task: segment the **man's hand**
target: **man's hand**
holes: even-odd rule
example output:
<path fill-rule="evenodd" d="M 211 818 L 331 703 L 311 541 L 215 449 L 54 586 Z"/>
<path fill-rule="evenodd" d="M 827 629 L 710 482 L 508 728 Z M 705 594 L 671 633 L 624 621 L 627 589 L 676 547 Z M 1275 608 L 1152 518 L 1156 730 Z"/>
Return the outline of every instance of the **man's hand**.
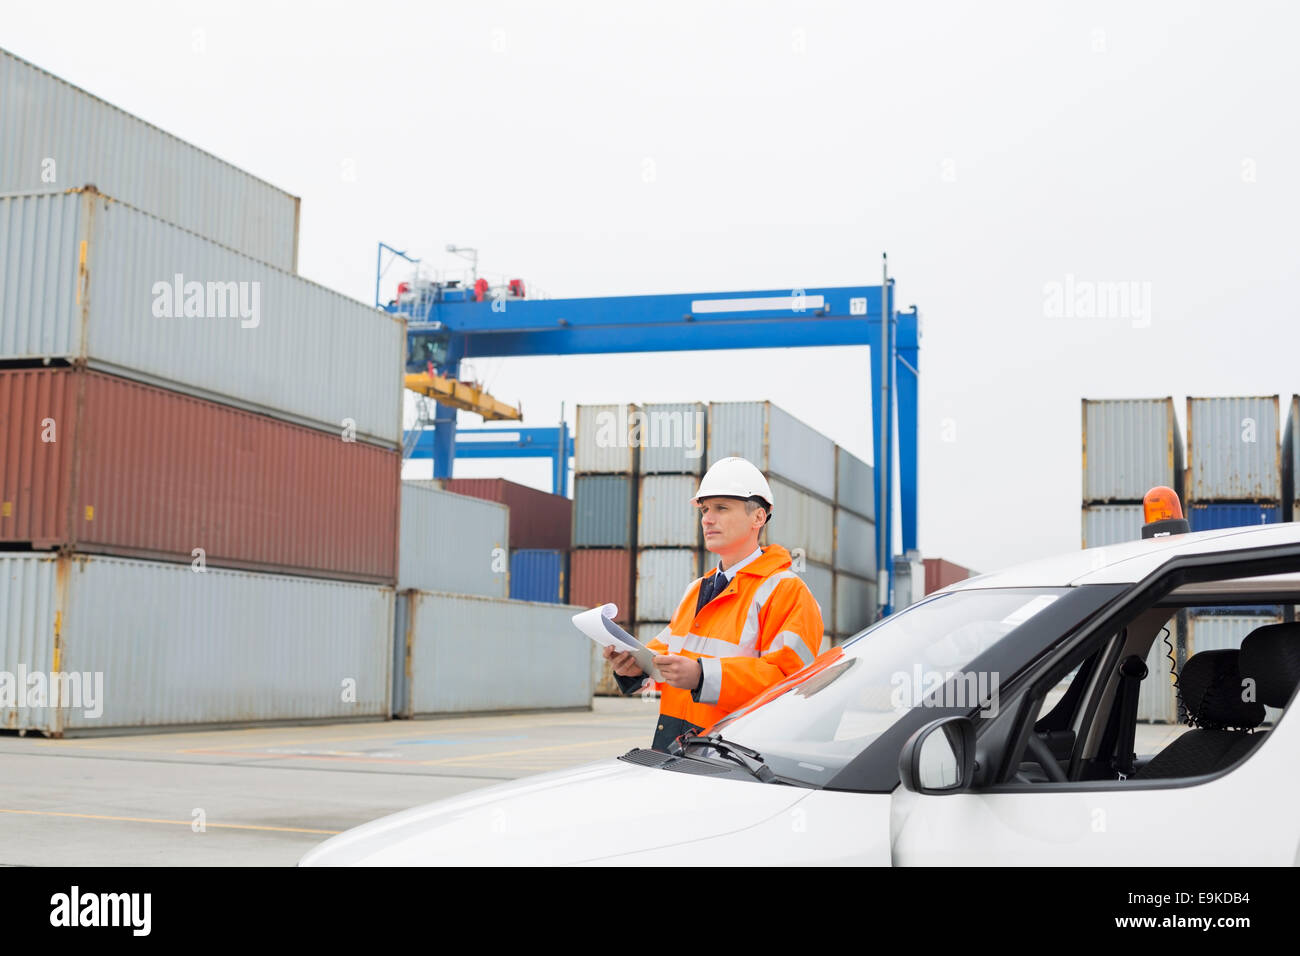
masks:
<path fill-rule="evenodd" d="M 654 664 L 664 678 L 664 682 L 672 686 L 684 689 L 693 690 L 699 684 L 701 676 L 701 666 L 697 660 L 676 655 L 655 655 Z"/>
<path fill-rule="evenodd" d="M 643 672 L 632 653 L 627 651 L 621 652 L 616 652 L 613 646 L 606 645 L 603 651 L 604 658 L 611 662 L 614 673 L 620 676 L 631 677 L 642 676 Z"/>

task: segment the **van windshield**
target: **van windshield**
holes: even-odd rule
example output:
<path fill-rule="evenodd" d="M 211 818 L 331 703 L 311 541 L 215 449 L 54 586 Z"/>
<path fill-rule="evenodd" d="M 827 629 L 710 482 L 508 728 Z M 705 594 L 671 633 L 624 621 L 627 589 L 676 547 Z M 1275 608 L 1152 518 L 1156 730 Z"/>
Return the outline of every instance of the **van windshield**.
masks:
<path fill-rule="evenodd" d="M 759 751 L 778 775 L 820 787 L 914 707 L 920 706 L 996 708 L 1000 674 L 964 672 L 972 661 L 1055 602 L 1068 588 L 1018 588 L 955 591 L 925 600 L 883 620 L 821 656 L 800 671 L 767 690 L 705 731 Z"/>

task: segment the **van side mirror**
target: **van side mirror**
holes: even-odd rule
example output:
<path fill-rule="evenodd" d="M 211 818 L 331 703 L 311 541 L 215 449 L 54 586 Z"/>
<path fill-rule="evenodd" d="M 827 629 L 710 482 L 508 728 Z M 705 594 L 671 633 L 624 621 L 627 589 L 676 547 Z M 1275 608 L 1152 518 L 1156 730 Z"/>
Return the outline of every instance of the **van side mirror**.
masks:
<path fill-rule="evenodd" d="M 940 794 L 961 792 L 970 788 L 976 767 L 975 758 L 975 735 L 973 723 L 965 716 L 953 716 L 940 719 L 923 726 L 910 737 L 902 749 L 899 767 L 900 781 L 907 790 L 925 794 Z"/>

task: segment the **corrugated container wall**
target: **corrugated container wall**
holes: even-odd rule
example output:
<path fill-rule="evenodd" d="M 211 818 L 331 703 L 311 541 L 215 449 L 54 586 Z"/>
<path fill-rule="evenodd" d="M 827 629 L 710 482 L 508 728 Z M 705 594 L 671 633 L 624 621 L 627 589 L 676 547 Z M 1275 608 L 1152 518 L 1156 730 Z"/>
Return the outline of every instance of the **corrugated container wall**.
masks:
<path fill-rule="evenodd" d="M 834 518 L 834 559 L 833 566 L 836 571 L 845 571 L 864 577 L 873 577 L 877 572 L 875 524 L 841 508 L 836 508 Z"/>
<path fill-rule="evenodd" d="M 972 572 L 968 569 L 941 558 L 927 558 L 923 560 L 925 568 L 925 594 L 933 593 L 959 581 L 964 580 L 972 576 Z"/>
<path fill-rule="evenodd" d="M 618 607 L 617 621 L 626 624 L 631 622 L 634 610 L 632 599 L 632 553 L 625 549 L 587 549 L 570 552 L 569 603 L 585 609 L 612 602 Z"/>
<path fill-rule="evenodd" d="M 834 576 L 831 568 L 807 563 L 801 571 L 796 571 L 808 587 L 818 604 L 822 618 L 824 633 L 830 633 L 834 626 Z"/>
<path fill-rule="evenodd" d="M 406 716 L 516 710 L 590 708 L 592 694 L 591 641 L 576 629 L 571 618 L 579 609 L 571 606 L 484 598 L 456 594 L 416 592 L 409 596 L 407 637 L 410 666 L 409 702 Z"/>
<path fill-rule="evenodd" d="M 1278 523 L 1281 519 L 1281 508 L 1279 504 L 1235 503 L 1216 503 L 1212 504 L 1192 503 L 1186 511 L 1192 532 L 1242 527 L 1250 527 L 1266 524 Z"/>
<path fill-rule="evenodd" d="M 674 547 L 697 548 L 702 545 L 701 521 L 698 511 L 689 503 L 699 485 L 699 477 L 692 475 L 651 475 L 640 478 L 637 502 L 637 547 Z"/>
<path fill-rule="evenodd" d="M 401 490 L 401 525 L 398 588 L 506 598 L 509 592 L 508 526 L 509 510 L 505 505 L 403 482 Z"/>
<path fill-rule="evenodd" d="M 90 367 L 329 431 L 336 435 L 396 447 L 400 444 L 405 344 L 405 321 L 214 243 L 122 203 L 89 191 L 0 198 L 0 360 L 85 360 Z"/>
<path fill-rule="evenodd" d="M 699 576 L 699 551 L 692 549 L 649 549 L 637 551 L 636 603 L 636 619 L 655 621 L 671 619 L 683 597 L 686 588 Z"/>
<path fill-rule="evenodd" d="M 1283 491 L 1284 500 L 1288 503 L 1293 503 L 1297 499 L 1296 478 L 1300 473 L 1300 396 L 1291 396 L 1288 413 L 1283 432 L 1282 443 Z"/>
<path fill-rule="evenodd" d="M 630 441 L 637 405 L 584 405 L 577 408 L 574 454 L 575 474 L 633 474 L 637 469 L 637 447 Z"/>
<path fill-rule="evenodd" d="M 875 501 L 874 468 L 836 444 L 835 450 L 836 460 L 836 485 L 835 500 L 837 507 L 853 512 L 874 522 L 876 514 Z"/>
<path fill-rule="evenodd" d="M 393 584 L 396 576 L 400 453 L 361 443 L 345 443 L 335 436 L 82 368 L 0 369 L 0 542 L 189 562 L 199 548 L 208 566 L 268 570 Z"/>
<path fill-rule="evenodd" d="M 1141 530 L 1144 523 L 1143 505 L 1089 505 L 1082 509 L 1082 548 L 1104 547 L 1127 542 L 1141 540 Z"/>
<path fill-rule="evenodd" d="M 580 475 L 575 478 L 573 546 L 577 548 L 592 547 L 631 547 L 634 539 L 634 499 L 636 488 L 636 478 L 630 475 Z"/>
<path fill-rule="evenodd" d="M 300 199 L 92 95 L 7 52 L 0 49 L 0 193 L 31 192 L 94 185 L 105 192 L 161 218 L 283 270 L 296 272 Z"/>
<path fill-rule="evenodd" d="M 642 474 L 701 474 L 704 462 L 707 437 L 707 423 L 706 406 L 702 403 L 651 403 L 643 406 L 642 435 L 639 469 Z"/>
<path fill-rule="evenodd" d="M 1167 723 L 1178 723 L 1180 715 L 1173 680 L 1173 662 L 1170 658 L 1171 653 L 1176 654 L 1178 643 L 1186 640 L 1185 634 L 1176 633 L 1183 630 L 1181 622 L 1168 635 L 1168 646 L 1163 635 L 1158 635 L 1146 657 L 1147 677 L 1140 682 L 1137 719 L 1144 722 Z"/>
<path fill-rule="evenodd" d="M 1156 399 L 1083 400 L 1083 502 L 1139 502 L 1151 487 L 1161 485 L 1171 487 L 1183 498 L 1184 457 L 1182 436 L 1177 424 L 1172 398 Z"/>
<path fill-rule="evenodd" d="M 11 708 L 0 711 L 4 727 L 53 733 L 74 730 L 258 721 L 384 717 L 388 714 L 394 595 L 392 588 L 210 568 L 200 575 L 187 566 L 100 556 L 56 556 L 0 553 L 0 659 L 7 671 L 49 672 L 54 669 L 54 632 L 60 627 L 61 654 L 56 668 L 63 674 L 102 675 L 102 693 L 93 701 L 82 698 L 76 707 Z M 343 693 L 343 680 L 354 681 L 354 699 Z"/>
<path fill-rule="evenodd" d="M 877 589 L 874 581 L 860 578 L 848 574 L 838 573 L 834 575 L 834 623 L 826 622 L 826 631 L 839 636 L 849 636 L 869 626 L 874 620 L 877 602 Z"/>
<path fill-rule="evenodd" d="M 1211 615 L 1192 614 L 1189 619 L 1188 655 L 1208 650 L 1240 649 L 1243 640 L 1253 631 L 1264 626 L 1281 622 L 1281 616 Z M 1266 722 L 1275 724 L 1283 711 L 1278 708 L 1266 706 Z"/>
<path fill-rule="evenodd" d="M 450 492 L 506 504 L 510 509 L 510 549 L 567 550 L 571 544 L 572 518 L 572 501 L 566 497 L 549 493 L 500 478 L 464 478 L 444 480 L 443 487 Z"/>
<path fill-rule="evenodd" d="M 835 446 L 832 441 L 770 402 L 715 403 L 709 405 L 708 422 L 709 443 L 708 460 L 709 466 L 724 457 L 737 456 L 747 459 L 762 471 L 770 481 L 773 476 L 781 477 L 829 501 L 834 500 L 836 480 Z"/>
<path fill-rule="evenodd" d="M 1282 495 L 1279 432 L 1279 400 L 1277 396 L 1257 397 L 1187 398 L 1189 477 L 1188 500 L 1193 501 L 1235 500 L 1240 501 L 1279 501 Z"/>
<path fill-rule="evenodd" d="M 510 599 L 517 600 L 551 603 L 561 603 L 565 602 L 567 551 L 521 549 L 510 551 Z M 510 518 L 513 524 L 513 511 Z"/>
<path fill-rule="evenodd" d="M 896 612 L 915 603 L 923 598 L 926 578 L 924 565 L 915 551 L 905 555 L 895 555 L 893 562 L 893 598 L 892 605 Z"/>
<path fill-rule="evenodd" d="M 834 509 L 830 504 L 779 479 L 769 479 L 774 501 L 770 530 L 764 529 L 760 543 L 781 544 L 797 558 L 796 550 L 800 548 L 806 560 L 830 566 L 834 557 Z"/>

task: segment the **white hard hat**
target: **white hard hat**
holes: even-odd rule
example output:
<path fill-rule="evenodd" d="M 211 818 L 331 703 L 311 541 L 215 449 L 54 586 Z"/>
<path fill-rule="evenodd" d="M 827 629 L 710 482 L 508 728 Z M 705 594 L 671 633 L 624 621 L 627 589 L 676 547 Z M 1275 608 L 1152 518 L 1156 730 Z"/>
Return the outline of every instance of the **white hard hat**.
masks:
<path fill-rule="evenodd" d="M 747 499 L 756 496 L 764 500 L 770 513 L 774 503 L 771 489 L 768 482 L 760 470 L 746 459 L 739 457 L 727 457 L 716 462 L 708 469 L 691 501 L 694 506 L 701 498 L 717 496 Z"/>

